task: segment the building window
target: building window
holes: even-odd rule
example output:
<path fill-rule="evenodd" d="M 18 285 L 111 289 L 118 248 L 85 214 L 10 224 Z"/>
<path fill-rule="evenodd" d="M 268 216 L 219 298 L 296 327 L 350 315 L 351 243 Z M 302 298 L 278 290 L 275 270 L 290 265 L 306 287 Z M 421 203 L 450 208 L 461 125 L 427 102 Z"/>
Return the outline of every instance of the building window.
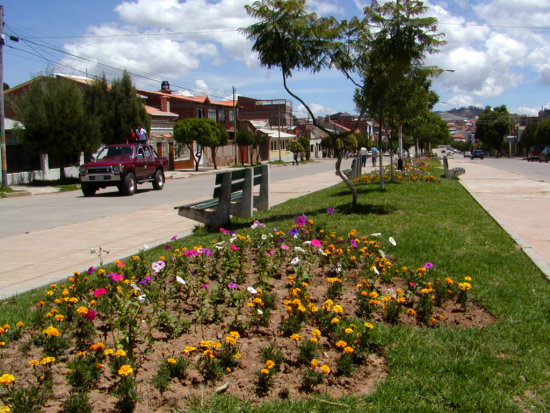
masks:
<path fill-rule="evenodd" d="M 200 107 L 198 108 L 197 109 L 197 118 L 200 118 L 198 119 L 204 118 L 204 108 Z"/>
<path fill-rule="evenodd" d="M 235 119 L 234 112 L 234 111 L 232 108 L 229 112 L 229 119 L 230 123 L 233 123 Z"/>
<path fill-rule="evenodd" d="M 217 114 L 217 113 L 216 109 L 208 109 L 208 118 L 211 119 L 216 120 Z"/>
<path fill-rule="evenodd" d="M 217 121 L 220 123 L 225 123 L 226 119 L 226 113 L 224 109 L 218 109 L 217 116 Z"/>

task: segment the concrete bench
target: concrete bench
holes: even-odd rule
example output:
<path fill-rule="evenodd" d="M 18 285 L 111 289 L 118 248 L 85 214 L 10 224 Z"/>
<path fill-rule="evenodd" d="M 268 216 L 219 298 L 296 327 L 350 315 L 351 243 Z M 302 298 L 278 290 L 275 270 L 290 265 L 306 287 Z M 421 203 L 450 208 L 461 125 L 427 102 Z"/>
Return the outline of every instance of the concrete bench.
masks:
<path fill-rule="evenodd" d="M 451 179 L 455 179 L 459 176 L 465 173 L 465 172 L 464 168 L 455 168 L 449 169 L 448 160 L 446 156 L 444 156 L 443 159 L 444 172 L 445 178 Z"/>
<path fill-rule="evenodd" d="M 203 223 L 212 227 L 218 227 L 229 223 L 231 215 L 242 217 L 251 217 L 254 209 L 267 211 L 270 207 L 269 198 L 269 165 L 264 165 L 216 174 L 213 198 L 175 207 L 180 215 Z M 254 195 L 253 188 L 259 185 L 259 195 Z"/>
<path fill-rule="evenodd" d="M 349 180 L 354 179 L 360 176 L 361 176 L 362 172 L 361 157 L 360 156 L 353 159 L 352 162 L 351 168 L 342 170 L 342 172 Z"/>

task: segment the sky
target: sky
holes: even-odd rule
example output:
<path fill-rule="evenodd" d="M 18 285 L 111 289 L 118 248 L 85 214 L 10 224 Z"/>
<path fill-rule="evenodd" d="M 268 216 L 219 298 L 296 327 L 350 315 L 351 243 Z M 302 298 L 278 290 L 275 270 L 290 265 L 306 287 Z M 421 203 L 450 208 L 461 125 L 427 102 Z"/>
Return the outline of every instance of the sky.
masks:
<path fill-rule="evenodd" d="M 129 72 L 136 87 L 148 90 L 159 90 L 161 81 L 168 80 L 174 93 L 189 95 L 209 95 L 213 101 L 232 99 L 234 89 L 236 94 L 258 99 L 290 99 L 296 116 L 306 116 L 303 106 L 284 91 L 280 70 L 263 68 L 251 48 L 251 42 L 237 30 L 254 23 L 243 8 L 253 0 L 6 0 L 0 1 L 4 9 L 4 31 L 6 38 L 3 50 L 3 81 L 12 87 L 43 73 L 62 73 L 80 76 L 96 76 L 104 73 L 109 81 L 121 77 L 123 68 Z M 435 110 L 445 110 L 473 105 L 480 107 L 506 105 L 511 113 L 534 116 L 543 108 L 550 108 L 550 0 L 432 0 L 423 2 L 429 7 L 427 14 L 438 18 L 438 30 L 444 34 L 445 44 L 437 54 L 426 56 L 425 63 L 447 70 L 433 81 L 433 88 L 441 98 Z M 288 81 L 290 89 L 311 107 L 316 116 L 342 112 L 357 113 L 353 100 L 354 86 L 340 72 L 327 69 L 319 73 L 298 72 Z M 307 0 L 310 9 L 321 16 L 334 16 L 339 19 L 363 16 L 363 9 L 371 3 L 366 0 Z M 20 38 L 17 43 L 10 36 Z"/>

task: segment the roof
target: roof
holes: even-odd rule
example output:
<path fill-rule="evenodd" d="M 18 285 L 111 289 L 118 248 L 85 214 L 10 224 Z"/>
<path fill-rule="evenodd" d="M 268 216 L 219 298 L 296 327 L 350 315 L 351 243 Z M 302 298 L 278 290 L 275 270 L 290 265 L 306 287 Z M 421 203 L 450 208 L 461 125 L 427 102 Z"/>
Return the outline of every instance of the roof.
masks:
<path fill-rule="evenodd" d="M 224 106 L 232 107 L 236 104 L 236 100 L 235 103 L 232 101 L 211 101 L 212 104 Z"/>
<path fill-rule="evenodd" d="M 261 128 L 260 127 L 259 131 L 267 135 L 272 138 L 276 138 L 279 139 L 279 137 L 285 139 L 292 139 L 296 138 L 296 135 L 291 134 L 276 130 Z"/>
<path fill-rule="evenodd" d="M 145 107 L 147 114 L 154 116 L 159 116 L 174 117 L 178 117 L 179 115 L 175 113 L 162 111 L 159 109 L 151 106 L 145 105 Z"/>

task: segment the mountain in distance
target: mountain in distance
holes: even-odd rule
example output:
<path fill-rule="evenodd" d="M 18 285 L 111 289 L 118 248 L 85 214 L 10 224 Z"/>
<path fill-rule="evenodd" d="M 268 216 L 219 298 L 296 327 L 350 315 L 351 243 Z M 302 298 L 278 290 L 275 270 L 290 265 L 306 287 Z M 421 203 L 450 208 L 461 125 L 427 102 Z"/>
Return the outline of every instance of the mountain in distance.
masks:
<path fill-rule="evenodd" d="M 478 116 L 483 112 L 483 108 L 472 106 L 467 107 L 455 108 L 448 111 L 447 112 L 453 115 L 469 119 L 474 118 Z"/>

